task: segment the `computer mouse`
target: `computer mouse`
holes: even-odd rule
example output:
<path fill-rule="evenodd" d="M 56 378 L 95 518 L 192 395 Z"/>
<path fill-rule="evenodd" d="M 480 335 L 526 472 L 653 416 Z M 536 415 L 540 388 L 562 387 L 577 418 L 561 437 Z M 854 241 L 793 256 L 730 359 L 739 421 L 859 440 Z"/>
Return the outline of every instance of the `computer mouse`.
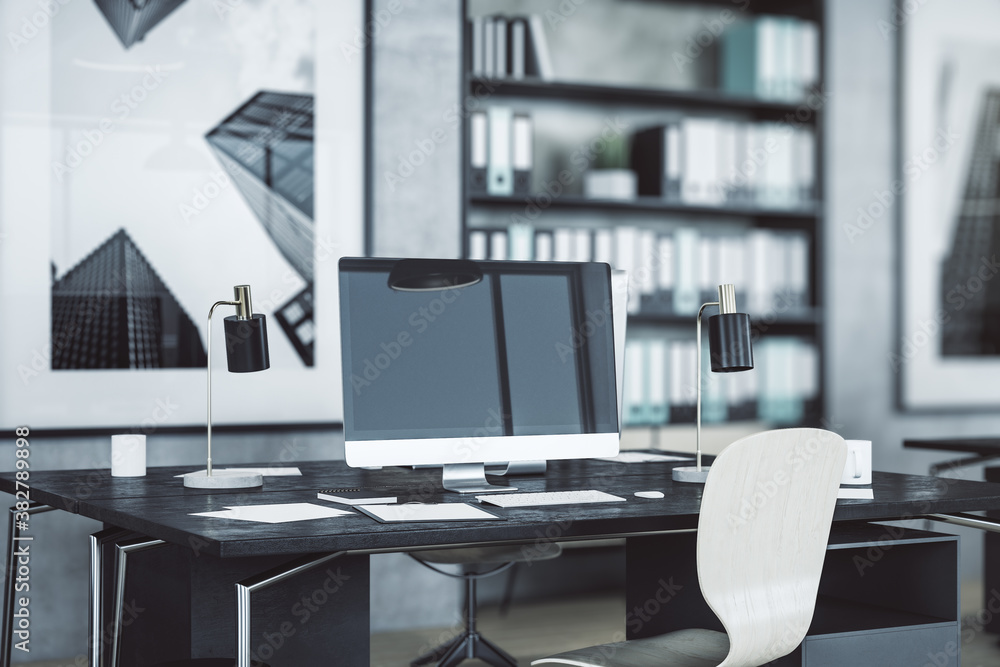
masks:
<path fill-rule="evenodd" d="M 659 491 L 638 491 L 633 494 L 637 497 L 651 499 L 659 499 L 664 497 L 663 493 Z"/>

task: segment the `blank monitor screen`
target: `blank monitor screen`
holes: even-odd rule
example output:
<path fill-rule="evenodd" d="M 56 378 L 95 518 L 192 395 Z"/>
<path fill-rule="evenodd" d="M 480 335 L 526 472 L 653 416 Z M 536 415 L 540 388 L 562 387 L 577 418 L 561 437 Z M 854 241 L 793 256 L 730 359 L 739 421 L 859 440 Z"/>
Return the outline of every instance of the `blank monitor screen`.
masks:
<path fill-rule="evenodd" d="M 605 263 L 476 262 L 484 277 L 474 285 L 434 291 L 399 291 L 388 286 L 389 274 L 397 260 L 344 258 L 340 263 L 345 435 L 348 441 L 618 433 L 610 270 Z"/>

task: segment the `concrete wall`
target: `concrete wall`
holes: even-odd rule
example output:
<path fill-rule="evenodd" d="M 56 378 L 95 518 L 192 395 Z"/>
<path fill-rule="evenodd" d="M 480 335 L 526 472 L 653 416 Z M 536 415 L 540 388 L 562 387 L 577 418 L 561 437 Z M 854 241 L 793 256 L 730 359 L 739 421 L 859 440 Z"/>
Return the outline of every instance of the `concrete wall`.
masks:
<path fill-rule="evenodd" d="M 372 255 L 392 257 L 458 257 L 461 253 L 461 143 L 460 90 L 462 72 L 460 0 L 375 0 L 374 11 L 388 12 L 390 7 L 403 7 L 376 36 L 372 62 L 373 114 L 371 183 L 372 191 Z"/>
<path fill-rule="evenodd" d="M 829 419 L 844 437 L 872 440 L 875 469 L 926 474 L 929 464 L 950 458 L 946 453 L 921 453 L 901 449 L 905 438 L 996 435 L 1000 432 L 1000 414 L 985 414 L 921 416 L 897 412 L 894 396 L 896 377 L 889 364 L 889 354 L 897 350 L 896 303 L 899 296 L 898 266 L 900 253 L 894 210 L 852 243 L 843 227 L 856 223 L 858 208 L 869 205 L 876 191 L 885 191 L 896 178 L 896 32 L 879 30 L 879 20 L 890 26 L 892 0 L 836 0 L 827 3 L 828 64 L 827 81 L 832 94 L 827 115 L 827 189 L 826 262 Z M 963 576 L 977 579 L 981 572 L 981 533 L 963 531 Z M 951 476 L 981 479 L 981 469 L 954 471 Z"/>

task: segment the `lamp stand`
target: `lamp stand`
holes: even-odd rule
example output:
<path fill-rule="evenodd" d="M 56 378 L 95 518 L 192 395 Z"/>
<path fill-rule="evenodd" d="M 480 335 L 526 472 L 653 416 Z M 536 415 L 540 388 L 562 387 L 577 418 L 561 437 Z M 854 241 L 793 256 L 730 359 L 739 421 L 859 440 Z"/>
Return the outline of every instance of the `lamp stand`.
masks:
<path fill-rule="evenodd" d="M 244 304 L 242 297 L 240 301 L 219 301 L 212 305 L 208 317 L 207 354 L 207 464 L 206 470 L 186 474 L 183 478 L 185 488 L 220 489 L 252 488 L 262 486 L 264 477 L 259 473 L 235 470 L 229 471 L 213 471 L 211 443 L 212 433 L 212 391 L 211 387 L 212 369 L 212 316 L 217 306 L 224 305 L 237 306 L 238 315 L 246 319 L 249 314 L 249 304 Z"/>
<path fill-rule="evenodd" d="M 696 324 L 697 375 L 696 386 L 696 465 L 692 467 L 675 467 L 672 472 L 672 480 L 680 482 L 705 484 L 709 470 L 708 466 L 702 467 L 701 432 L 702 377 L 701 365 L 702 361 L 702 316 L 706 307 L 713 306 L 719 306 L 720 302 L 709 302 L 702 305 L 698 312 Z"/>

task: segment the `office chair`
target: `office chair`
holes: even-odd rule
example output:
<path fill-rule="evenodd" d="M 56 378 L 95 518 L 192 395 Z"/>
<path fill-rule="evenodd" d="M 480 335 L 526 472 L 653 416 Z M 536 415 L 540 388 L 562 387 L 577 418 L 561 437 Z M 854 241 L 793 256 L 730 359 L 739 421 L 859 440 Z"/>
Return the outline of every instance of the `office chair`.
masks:
<path fill-rule="evenodd" d="M 530 562 L 546 560 L 558 557 L 562 550 L 559 544 L 551 542 L 542 545 L 502 546 L 459 548 L 410 552 L 410 556 L 430 569 L 444 575 L 464 579 L 464 628 L 457 636 L 410 662 L 411 667 L 417 667 L 438 661 L 438 667 L 454 667 L 465 660 L 476 658 L 496 667 L 516 667 L 517 661 L 502 649 L 481 635 L 477 629 L 477 613 L 476 586 L 479 579 L 498 574 L 521 562 Z M 462 574 L 454 574 L 441 570 L 434 565 L 461 565 Z M 485 571 L 477 571 L 486 566 L 493 566 Z"/>
<path fill-rule="evenodd" d="M 569 665 L 577 667 L 757 667 L 790 653 L 801 643 L 811 623 L 840 480 L 847 457 L 845 440 L 833 433 L 816 429 L 787 429 L 759 433 L 738 440 L 725 449 L 712 466 L 703 492 L 698 526 L 696 559 L 699 583 L 706 602 L 725 627 L 725 633 L 702 629 L 686 629 L 657 636 L 584 648 L 533 661 L 531 665 Z"/>

